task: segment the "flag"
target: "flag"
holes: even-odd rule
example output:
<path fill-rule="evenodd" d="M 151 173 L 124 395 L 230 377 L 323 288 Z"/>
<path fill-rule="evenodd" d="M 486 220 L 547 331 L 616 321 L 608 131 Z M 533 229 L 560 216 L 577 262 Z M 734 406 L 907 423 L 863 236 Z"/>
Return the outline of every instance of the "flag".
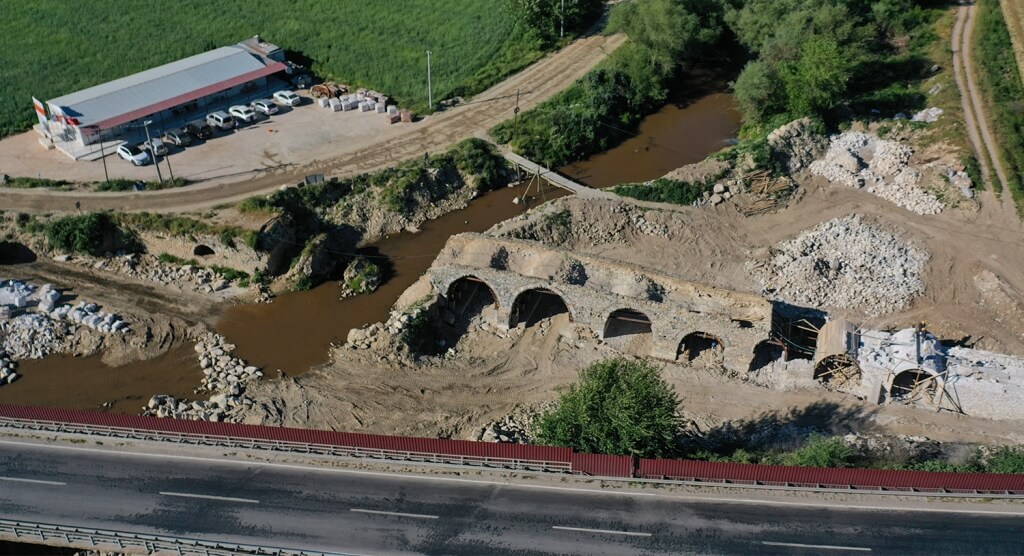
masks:
<path fill-rule="evenodd" d="M 47 118 L 47 114 L 46 109 L 44 105 L 41 101 L 34 97 L 32 98 L 35 110 L 40 123 L 45 126 Z"/>

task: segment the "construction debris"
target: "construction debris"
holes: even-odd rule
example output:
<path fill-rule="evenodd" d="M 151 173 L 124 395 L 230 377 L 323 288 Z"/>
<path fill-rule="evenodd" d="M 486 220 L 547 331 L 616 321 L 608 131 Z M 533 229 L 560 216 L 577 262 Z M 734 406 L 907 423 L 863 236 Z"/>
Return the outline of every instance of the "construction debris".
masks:
<path fill-rule="evenodd" d="M 930 255 L 889 233 L 868 224 L 861 215 L 850 215 L 823 223 L 793 239 L 776 246 L 768 260 L 748 262 L 747 269 L 763 283 L 765 295 L 800 305 L 822 308 L 835 307 L 858 310 L 873 316 L 888 314 L 901 309 L 925 289 L 920 275 Z"/>

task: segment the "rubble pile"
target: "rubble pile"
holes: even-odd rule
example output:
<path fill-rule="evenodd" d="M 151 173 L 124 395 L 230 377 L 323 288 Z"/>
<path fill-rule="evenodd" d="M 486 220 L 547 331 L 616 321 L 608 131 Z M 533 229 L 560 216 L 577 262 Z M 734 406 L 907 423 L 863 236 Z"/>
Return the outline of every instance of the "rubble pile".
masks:
<path fill-rule="evenodd" d="M 368 349 L 379 340 L 389 341 L 393 338 L 401 336 L 423 309 L 419 308 L 406 313 L 398 311 L 391 311 L 388 320 L 383 323 L 374 323 L 364 328 L 350 330 L 347 339 L 348 346 L 354 349 Z"/>
<path fill-rule="evenodd" d="M 789 123 L 774 130 L 768 135 L 767 140 L 775 157 L 785 164 L 790 174 L 796 173 L 806 168 L 821 154 L 827 143 L 826 138 L 814 130 L 810 118 L 803 118 Z"/>
<path fill-rule="evenodd" d="M 246 385 L 263 377 L 263 372 L 258 368 L 230 355 L 235 346 L 226 342 L 223 336 L 209 333 L 194 346 L 204 374 L 201 387 L 195 391 L 212 393 L 208 399 L 192 401 L 178 400 L 168 395 L 154 395 L 143 409 L 143 415 L 181 419 L 202 420 L 214 422 L 227 421 L 239 421 L 243 411 L 253 405 L 253 399 L 245 395 Z"/>
<path fill-rule="evenodd" d="M 866 223 L 861 215 L 854 214 L 823 223 L 793 239 L 777 245 L 767 260 L 747 262 L 747 269 L 763 284 L 765 295 L 800 305 L 818 307 L 838 307 L 857 310 L 873 316 L 888 314 L 903 308 L 916 296 L 923 292 L 925 287 L 921 274 L 930 255 L 893 235 Z"/>
<path fill-rule="evenodd" d="M 471 440 L 487 442 L 504 443 L 529 444 L 534 440 L 534 430 L 539 418 L 552 404 L 548 403 L 538 407 L 520 407 L 505 417 L 489 423 L 478 429 L 470 438 Z"/>
<path fill-rule="evenodd" d="M 0 385 L 12 383 L 20 377 L 15 370 L 16 364 L 7 352 L 0 348 Z"/>
<path fill-rule="evenodd" d="M 156 256 L 144 254 L 126 254 L 112 257 L 95 259 L 85 258 L 76 259 L 79 264 L 98 270 L 111 271 L 148 281 L 190 290 L 212 293 L 222 290 L 231 285 L 222 275 L 208 268 L 191 265 L 176 265 L 163 262 Z"/>
<path fill-rule="evenodd" d="M 933 195 L 920 187 L 921 173 L 909 163 L 914 150 L 898 142 L 883 140 L 863 132 L 847 132 L 832 137 L 828 149 L 822 157 L 810 164 L 809 168 L 812 173 L 823 177 L 831 182 L 857 188 L 865 188 L 869 192 L 917 214 L 937 214 L 943 210 L 944 204 Z"/>

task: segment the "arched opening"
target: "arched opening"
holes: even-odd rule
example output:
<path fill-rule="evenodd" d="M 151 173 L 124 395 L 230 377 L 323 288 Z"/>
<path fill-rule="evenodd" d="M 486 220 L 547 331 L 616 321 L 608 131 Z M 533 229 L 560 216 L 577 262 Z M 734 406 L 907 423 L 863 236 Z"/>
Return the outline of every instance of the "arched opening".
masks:
<path fill-rule="evenodd" d="M 603 337 L 607 339 L 622 336 L 645 334 L 649 334 L 652 332 L 651 321 L 644 313 L 629 309 L 620 309 L 612 312 L 608 317 L 605 324 Z"/>
<path fill-rule="evenodd" d="M 567 305 L 559 294 L 544 288 L 536 288 L 524 291 L 517 296 L 511 308 L 510 321 L 510 327 L 514 328 L 523 323 L 528 327 L 533 325 L 542 320 L 561 314 L 571 314 Z"/>
<path fill-rule="evenodd" d="M 21 264 L 34 262 L 37 258 L 35 253 L 24 244 L 16 242 L 5 242 L 0 242 L 0 264 Z"/>
<path fill-rule="evenodd" d="M 827 386 L 842 389 L 860 386 L 862 373 L 858 363 L 851 355 L 843 353 L 828 356 L 819 361 L 814 370 L 814 379 Z"/>
<path fill-rule="evenodd" d="M 603 339 L 614 348 L 624 353 L 643 356 L 651 353 L 653 345 L 652 338 L 652 327 L 651 322 L 647 315 L 641 312 L 630 309 L 620 309 L 609 314 L 603 329 Z"/>
<path fill-rule="evenodd" d="M 933 399 L 936 392 L 937 383 L 936 376 L 921 369 L 910 369 L 899 373 L 894 377 L 889 392 L 890 399 L 907 403 L 911 403 L 922 399 L 929 401 Z"/>
<path fill-rule="evenodd" d="M 694 332 L 685 336 L 680 343 L 677 352 L 677 360 L 682 361 L 691 362 L 699 359 L 708 363 L 721 363 L 724 346 L 721 339 L 709 334 L 702 332 Z"/>
<path fill-rule="evenodd" d="M 456 319 L 465 318 L 471 318 L 482 313 L 484 309 L 490 306 L 497 307 L 498 303 L 496 294 L 484 281 L 474 276 L 466 276 L 456 280 L 449 285 L 446 297 L 448 304 L 447 308 L 453 314 Z"/>
<path fill-rule="evenodd" d="M 747 372 L 752 372 L 757 371 L 769 365 L 775 361 L 782 359 L 784 355 L 784 351 L 782 346 L 778 340 L 763 340 L 756 345 L 753 351 L 753 356 Z"/>
<path fill-rule="evenodd" d="M 203 244 L 199 244 L 194 247 L 193 254 L 195 256 L 205 257 L 208 256 L 215 255 L 215 251 L 210 247 Z"/>

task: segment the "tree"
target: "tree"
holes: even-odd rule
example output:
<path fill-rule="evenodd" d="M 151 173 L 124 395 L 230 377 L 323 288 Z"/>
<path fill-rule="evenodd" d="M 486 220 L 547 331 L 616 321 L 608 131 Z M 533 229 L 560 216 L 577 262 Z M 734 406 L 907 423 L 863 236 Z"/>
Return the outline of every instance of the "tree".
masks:
<path fill-rule="evenodd" d="M 536 33 L 543 41 L 550 42 L 559 39 L 564 15 L 565 33 L 572 33 L 582 29 L 596 19 L 603 12 L 604 4 L 601 0 L 563 0 L 509 0 L 509 8 L 514 17 Z M 564 14 L 561 12 L 564 4 Z"/>
<path fill-rule="evenodd" d="M 790 113 L 795 116 L 819 115 L 836 104 L 845 92 L 851 73 L 851 67 L 842 50 L 833 39 L 826 37 L 813 37 L 802 46 L 799 60 L 794 64 L 783 64 L 780 74 L 785 85 Z"/>
<path fill-rule="evenodd" d="M 735 96 L 746 121 L 756 123 L 763 122 L 772 116 L 786 111 L 786 93 L 777 71 L 771 64 L 760 60 L 755 60 L 747 64 L 735 82 L 734 89 Z"/>
<path fill-rule="evenodd" d="M 682 423 L 677 412 L 679 401 L 673 388 L 660 378 L 660 370 L 646 363 L 616 358 L 595 364 L 581 371 L 579 381 L 560 397 L 553 408 L 541 416 L 537 429 L 537 439 L 542 444 L 570 447 L 579 452 L 637 456 L 651 458 L 673 457 L 679 454 L 677 439 Z"/>

